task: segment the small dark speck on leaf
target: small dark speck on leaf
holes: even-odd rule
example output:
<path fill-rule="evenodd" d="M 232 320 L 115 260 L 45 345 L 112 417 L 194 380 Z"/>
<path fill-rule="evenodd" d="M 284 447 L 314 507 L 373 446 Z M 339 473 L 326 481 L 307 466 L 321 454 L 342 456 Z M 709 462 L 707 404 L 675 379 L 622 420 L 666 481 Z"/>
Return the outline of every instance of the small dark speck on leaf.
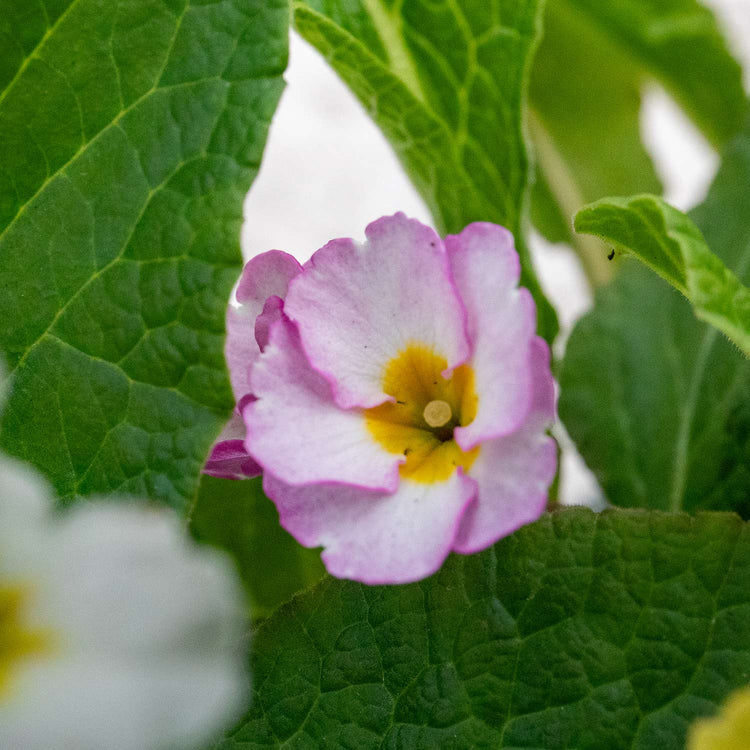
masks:
<path fill-rule="evenodd" d="M 609 253 L 607 257 L 610 261 L 614 258 L 615 252 L 615 251 L 613 248 L 610 253 Z"/>
<path fill-rule="evenodd" d="M 397 400 L 396 403 L 397 404 L 401 405 L 405 405 L 405 402 Z"/>

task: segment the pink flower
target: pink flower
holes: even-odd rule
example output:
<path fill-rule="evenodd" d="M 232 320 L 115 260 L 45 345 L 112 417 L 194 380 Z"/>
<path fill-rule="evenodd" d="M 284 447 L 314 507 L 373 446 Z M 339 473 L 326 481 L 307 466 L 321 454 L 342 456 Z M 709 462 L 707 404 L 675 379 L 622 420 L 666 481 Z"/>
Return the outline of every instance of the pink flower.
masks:
<path fill-rule="evenodd" d="M 556 469 L 556 447 L 546 431 L 555 418 L 555 394 L 547 344 L 535 335 L 535 307 L 529 291 L 517 288 L 520 270 L 511 233 L 499 226 L 477 222 L 444 242 L 429 228 L 398 213 L 370 224 L 363 246 L 350 239 L 332 240 L 303 267 L 279 250 L 256 257 L 246 265 L 237 295 L 242 307 L 229 310 L 227 357 L 246 432 L 242 459 L 263 472 L 264 490 L 277 506 L 282 525 L 304 545 L 325 547 L 322 557 L 331 575 L 372 583 L 401 583 L 420 579 L 436 571 L 450 552 L 475 553 L 537 518 L 545 508 L 548 488 Z"/>

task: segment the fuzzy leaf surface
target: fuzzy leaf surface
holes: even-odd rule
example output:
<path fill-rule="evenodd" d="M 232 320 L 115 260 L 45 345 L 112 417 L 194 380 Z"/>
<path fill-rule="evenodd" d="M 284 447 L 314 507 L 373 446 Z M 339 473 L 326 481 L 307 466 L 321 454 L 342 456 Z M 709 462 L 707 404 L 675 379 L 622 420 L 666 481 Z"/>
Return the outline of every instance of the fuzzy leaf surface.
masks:
<path fill-rule="evenodd" d="M 133 0 L 125 4 L 97 0 L 43 0 L 31 3 L 0 1 L 2 52 L 0 66 L 0 345 L 14 377 L 1 428 L 1 448 L 34 464 L 49 478 L 62 498 L 110 492 L 141 494 L 182 509 L 194 494 L 205 455 L 233 405 L 223 359 L 224 317 L 229 292 L 240 270 L 239 236 L 242 201 L 258 169 L 270 118 L 280 95 L 287 56 L 288 7 L 286 0 Z"/>
<path fill-rule="evenodd" d="M 376 588 L 330 578 L 276 612 L 254 638 L 254 699 L 246 719 L 218 747 L 225 750 L 277 747 L 438 748 L 513 748 L 602 750 L 683 750 L 687 724 L 696 716 L 711 713 L 732 688 L 747 682 L 750 671 L 750 529 L 734 514 L 670 515 L 653 512 L 613 510 L 597 515 L 586 509 L 571 509 L 547 515 L 477 556 L 452 556 L 438 574 L 417 584 Z"/>
<path fill-rule="evenodd" d="M 633 255 L 682 293 L 692 304 L 698 317 L 710 323 L 722 332 L 750 357 L 750 292 L 709 248 L 700 231 L 688 216 L 669 205 L 656 196 L 642 195 L 628 198 L 606 198 L 583 208 L 575 217 L 575 231 L 596 235 L 626 255 Z"/>

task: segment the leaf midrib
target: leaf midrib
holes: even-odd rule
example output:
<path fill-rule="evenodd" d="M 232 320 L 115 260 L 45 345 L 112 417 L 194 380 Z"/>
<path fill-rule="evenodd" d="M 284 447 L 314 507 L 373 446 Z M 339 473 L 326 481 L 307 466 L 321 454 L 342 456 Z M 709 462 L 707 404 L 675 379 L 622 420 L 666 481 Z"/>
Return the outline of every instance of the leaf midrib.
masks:
<path fill-rule="evenodd" d="M 33 59 L 38 57 L 39 52 L 69 14 L 77 7 L 81 0 L 72 0 L 70 4 L 52 25 L 47 27 L 47 29 L 32 51 L 26 56 L 16 73 L 8 84 L 0 94 L 0 104 L 2 104 L 8 93 L 15 85 L 21 77 Z M 47 19 L 48 15 L 43 3 L 40 3 Z"/>
<path fill-rule="evenodd" d="M 679 421 L 672 476 L 669 507 L 672 512 L 682 510 L 688 471 L 688 460 L 691 434 L 701 388 L 710 353 L 719 336 L 719 330 L 707 323 L 703 323 L 706 328 L 700 344 L 696 367 L 693 372 L 687 397 Z M 742 278 L 750 266 L 750 242 L 749 242 L 735 270 L 737 277 Z"/>

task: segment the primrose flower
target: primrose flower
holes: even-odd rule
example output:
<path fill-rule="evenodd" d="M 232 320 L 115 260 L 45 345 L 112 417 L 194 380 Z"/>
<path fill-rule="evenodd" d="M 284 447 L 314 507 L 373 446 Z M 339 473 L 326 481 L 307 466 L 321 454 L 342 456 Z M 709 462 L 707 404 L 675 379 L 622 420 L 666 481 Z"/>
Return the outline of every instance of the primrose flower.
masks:
<path fill-rule="evenodd" d="M 0 748 L 22 750 L 154 750 L 201 747 L 235 718 L 247 695 L 247 678 L 243 668 L 244 620 L 240 589 L 229 562 L 215 552 L 188 542 L 178 520 L 169 513 L 139 506 L 94 503 L 54 515 L 46 487 L 28 468 L 0 456 Z"/>
<path fill-rule="evenodd" d="M 724 704 L 720 713 L 714 717 L 700 719 L 693 723 L 688 733 L 687 750 L 746 750 L 750 745 L 750 685 L 732 693 Z"/>
<path fill-rule="evenodd" d="M 276 503 L 282 525 L 305 546 L 324 546 L 323 559 L 331 575 L 372 583 L 398 583 L 421 579 L 437 570 L 449 552 L 474 553 L 541 515 L 556 467 L 556 448 L 545 432 L 555 417 L 555 396 L 547 345 L 535 335 L 535 307 L 529 291 L 517 288 L 520 268 L 511 233 L 499 226 L 477 222 L 444 242 L 429 228 L 398 213 L 371 223 L 362 246 L 350 239 L 335 239 L 320 249 L 304 267 L 279 250 L 259 256 L 247 263 L 237 292 L 240 308 L 229 311 L 227 357 L 245 428 L 244 458 L 262 468 L 265 493 Z"/>

